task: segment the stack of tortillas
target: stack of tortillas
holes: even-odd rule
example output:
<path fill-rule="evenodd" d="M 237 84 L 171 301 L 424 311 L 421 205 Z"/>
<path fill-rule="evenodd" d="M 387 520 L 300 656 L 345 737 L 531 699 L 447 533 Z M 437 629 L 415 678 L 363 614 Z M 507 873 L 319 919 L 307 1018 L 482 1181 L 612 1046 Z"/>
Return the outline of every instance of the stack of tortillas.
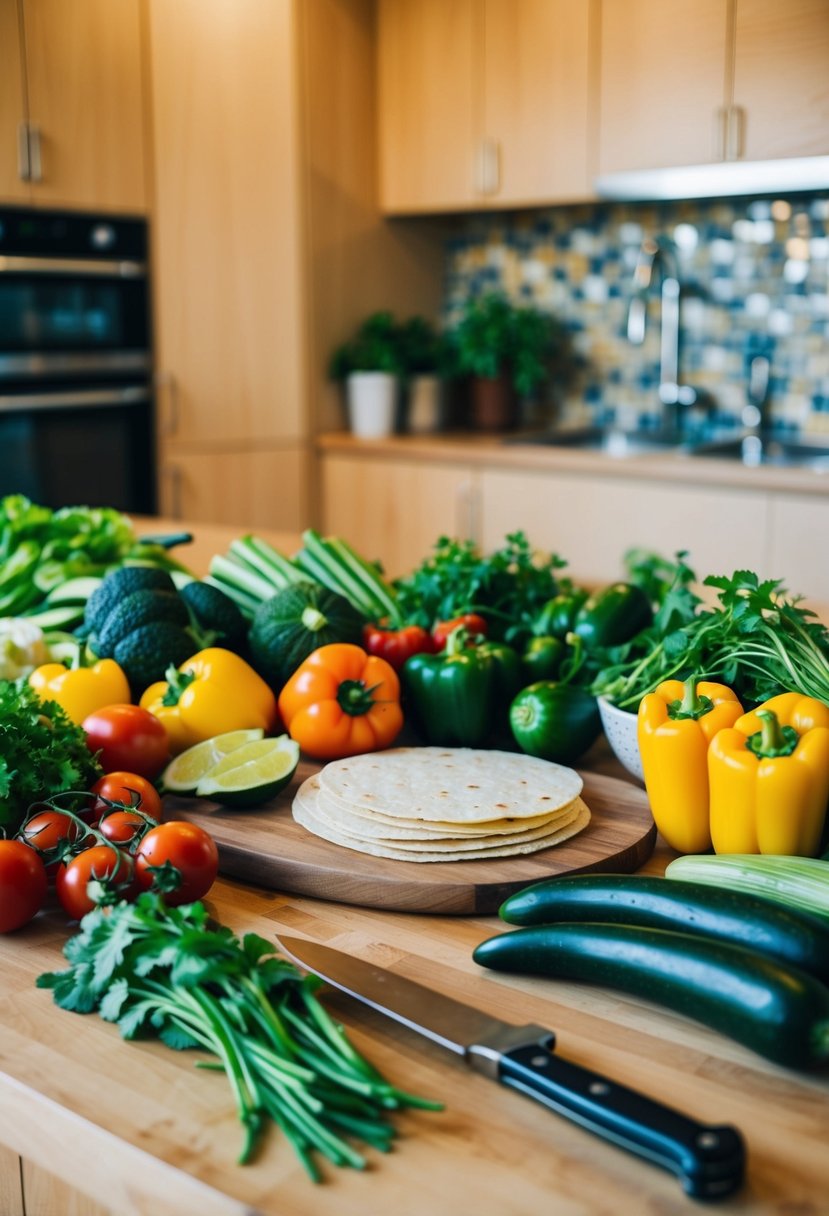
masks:
<path fill-rule="evenodd" d="M 419 747 L 392 749 L 331 762 L 300 786 L 293 803 L 294 819 L 310 831 L 326 840 L 361 852 L 410 862 L 466 861 L 530 853 L 559 844 L 588 826 L 591 813 L 581 798 L 582 780 L 574 770 L 526 755 L 490 750 Z"/>

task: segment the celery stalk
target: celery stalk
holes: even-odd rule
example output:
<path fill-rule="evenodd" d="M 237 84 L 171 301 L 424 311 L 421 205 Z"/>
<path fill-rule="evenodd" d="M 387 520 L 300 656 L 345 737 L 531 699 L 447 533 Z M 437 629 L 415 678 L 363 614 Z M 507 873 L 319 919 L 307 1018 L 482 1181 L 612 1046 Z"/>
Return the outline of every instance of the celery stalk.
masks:
<path fill-rule="evenodd" d="M 666 866 L 665 878 L 680 879 L 749 892 L 784 905 L 792 909 L 829 920 L 829 862 L 819 859 L 790 856 L 743 854 L 685 855 L 676 858 Z"/>

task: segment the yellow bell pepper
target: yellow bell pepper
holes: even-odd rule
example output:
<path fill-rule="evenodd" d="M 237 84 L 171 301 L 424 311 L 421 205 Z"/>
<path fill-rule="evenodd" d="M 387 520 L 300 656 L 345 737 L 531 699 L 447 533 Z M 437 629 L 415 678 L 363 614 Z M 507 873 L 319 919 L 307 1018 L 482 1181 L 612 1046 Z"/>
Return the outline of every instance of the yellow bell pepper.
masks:
<path fill-rule="evenodd" d="M 272 730 L 278 719 L 276 699 L 271 689 L 243 658 L 223 648 L 211 647 L 198 652 L 177 669 L 171 668 L 167 673 L 167 680 L 151 684 L 141 696 L 140 705 L 154 714 L 163 724 L 167 733 L 171 753 L 175 755 L 195 744 L 219 734 L 238 729 L 261 728 L 267 733 Z"/>
<path fill-rule="evenodd" d="M 829 799 L 829 709 L 822 702 L 793 693 L 780 694 L 738 719 L 732 729 L 724 730 L 713 740 L 709 753 L 712 841 L 715 852 L 807 856 L 814 856 L 818 851 Z"/>
<path fill-rule="evenodd" d="M 88 667 L 68 668 L 60 663 L 50 663 L 39 666 L 28 676 L 28 682 L 41 700 L 57 702 L 73 722 L 79 725 L 94 711 L 113 704 L 128 704 L 131 699 L 129 684 L 123 671 L 113 659 L 103 659 Z"/>
<path fill-rule="evenodd" d="M 730 727 L 744 712 L 733 691 L 724 685 L 690 679 L 685 682 L 674 680 L 663 681 L 654 692 L 643 697 L 638 710 L 637 732 L 646 789 L 654 820 L 660 833 L 670 846 L 681 853 L 701 853 L 711 848 L 709 821 L 709 789 L 707 755 L 710 742 L 722 728 Z"/>

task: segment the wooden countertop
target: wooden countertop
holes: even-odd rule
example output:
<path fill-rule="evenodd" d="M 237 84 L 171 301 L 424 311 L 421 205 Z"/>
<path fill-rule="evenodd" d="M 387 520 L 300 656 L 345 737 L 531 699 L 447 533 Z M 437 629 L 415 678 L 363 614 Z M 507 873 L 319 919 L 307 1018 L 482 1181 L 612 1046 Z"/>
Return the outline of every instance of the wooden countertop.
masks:
<path fill-rule="evenodd" d="M 733 460 L 689 455 L 673 451 L 655 452 L 622 458 L 595 451 L 517 442 L 518 435 L 496 435 L 459 432 L 424 435 L 396 435 L 374 440 L 360 439 L 344 431 L 318 436 L 317 449 L 323 453 L 350 454 L 380 458 L 395 457 L 439 463 L 459 463 L 492 468 L 507 468 L 631 479 L 691 483 L 822 496 L 829 496 L 829 474 L 800 468 L 764 467 L 751 468 Z"/>
<path fill-rule="evenodd" d="M 161 1216 L 303 1216 L 344 1216 L 389 1211 L 401 1216 L 476 1214 L 491 1216 L 662 1214 L 700 1211 L 671 1176 L 603 1142 L 533 1102 L 473 1073 L 440 1047 L 337 994 L 325 998 L 360 1048 L 395 1084 L 446 1102 L 443 1113 L 407 1113 L 394 1119 L 401 1136 L 390 1156 L 371 1153 L 367 1171 L 326 1169 L 326 1183 L 314 1187 L 282 1135 L 272 1132 L 254 1163 L 243 1168 L 234 1162 L 242 1141 L 226 1079 L 194 1068 L 195 1053 L 175 1053 L 154 1042 L 124 1043 L 113 1025 L 56 1009 L 48 992 L 34 988 L 37 974 L 62 965 L 61 949 L 72 929 L 53 907 L 25 928 L 0 940 L 0 1144 L 66 1181 L 115 1213 Z M 723 1209 L 759 1216 L 819 1216 L 827 1211 L 829 1164 L 825 1143 L 829 1078 L 790 1073 L 684 1017 L 601 988 L 485 973 L 471 961 L 473 947 L 500 927 L 496 918 L 451 918 L 375 911 L 218 881 L 207 899 L 213 915 L 237 932 L 304 935 L 371 959 L 512 1022 L 535 1022 L 557 1031 L 560 1054 L 709 1122 L 734 1122 L 747 1138 L 749 1161 L 746 1188 Z M 220 547 L 239 530 L 198 528 L 203 545 Z M 672 853 L 660 843 L 645 870 L 661 874 Z M 613 768 L 600 744 L 589 759 L 592 768 Z M 152 520 L 153 530 L 165 529 L 169 521 Z"/>

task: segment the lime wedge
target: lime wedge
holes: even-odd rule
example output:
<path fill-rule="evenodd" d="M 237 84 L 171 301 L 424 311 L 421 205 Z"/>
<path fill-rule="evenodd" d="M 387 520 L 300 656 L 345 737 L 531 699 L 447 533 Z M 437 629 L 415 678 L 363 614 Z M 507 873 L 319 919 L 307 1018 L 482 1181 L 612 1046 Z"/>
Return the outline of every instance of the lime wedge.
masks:
<path fill-rule="evenodd" d="M 225 806 L 248 807 L 264 803 L 287 785 L 296 771 L 300 755 L 299 745 L 284 734 L 275 738 L 262 739 L 244 745 L 217 762 L 197 785 L 196 796 L 209 798 Z"/>
<path fill-rule="evenodd" d="M 256 740 L 262 740 L 264 731 L 259 728 L 235 730 L 214 736 L 187 749 L 172 760 L 162 774 L 162 787 L 165 792 L 184 794 L 193 794 L 202 778 L 221 760 L 232 752 Z"/>

